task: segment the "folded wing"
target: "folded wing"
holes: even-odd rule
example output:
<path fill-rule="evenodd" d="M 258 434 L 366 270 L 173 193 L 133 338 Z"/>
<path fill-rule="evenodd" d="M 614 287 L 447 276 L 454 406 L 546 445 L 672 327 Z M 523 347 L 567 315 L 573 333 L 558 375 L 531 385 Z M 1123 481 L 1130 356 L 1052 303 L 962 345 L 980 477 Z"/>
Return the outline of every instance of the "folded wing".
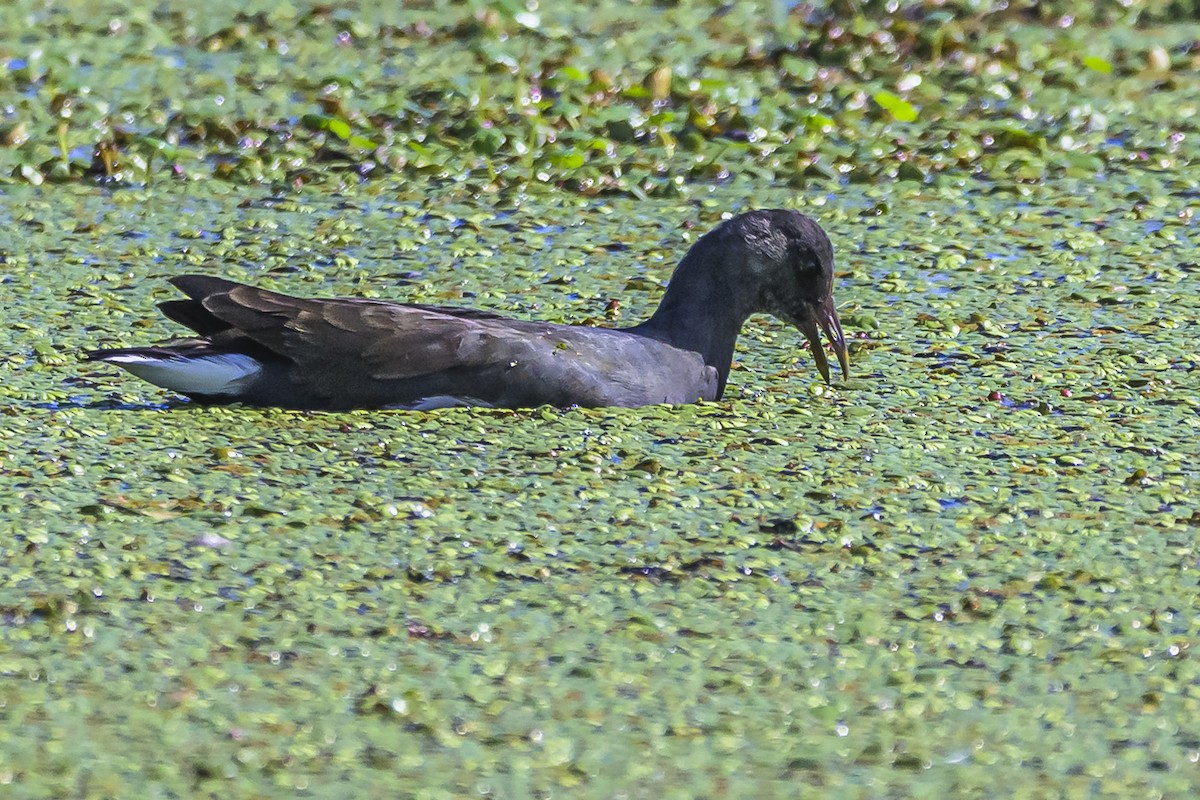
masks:
<path fill-rule="evenodd" d="M 512 321 L 486 312 L 421 305 L 406 305 L 363 299 L 303 299 L 208 276 L 179 276 L 170 281 L 192 299 L 161 304 L 164 314 L 190 327 L 216 343 L 233 345 L 243 338 L 294 364 L 290 376 L 308 391 L 336 402 L 341 397 L 354 398 L 354 406 L 371 397 L 394 398 L 397 381 L 441 386 L 437 381 L 419 381 L 442 374 L 479 373 L 489 367 L 499 368 L 523 357 L 538 340 L 514 329 Z M 485 396 L 490 390 L 485 386 L 470 388 Z M 440 387 L 451 392 L 454 386 Z"/>

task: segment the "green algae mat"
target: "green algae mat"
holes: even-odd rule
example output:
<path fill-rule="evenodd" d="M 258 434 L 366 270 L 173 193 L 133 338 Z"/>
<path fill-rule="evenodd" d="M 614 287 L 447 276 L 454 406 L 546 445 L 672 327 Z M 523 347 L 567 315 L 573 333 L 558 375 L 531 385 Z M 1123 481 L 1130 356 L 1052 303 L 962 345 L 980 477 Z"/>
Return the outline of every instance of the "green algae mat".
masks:
<path fill-rule="evenodd" d="M 1200 786 L 1200 497 L 1200 229 L 1200 29 L 1191 3 L 861 3 L 742 5 L 415 4 L 388 13 L 355 4 L 170 4 L 17 2 L 0 9 L 0 300 L 7 336 L 0 368 L 0 797 L 239 797 L 1194 797 Z M 852 380 L 823 386 L 796 331 L 761 317 L 746 326 L 725 401 L 678 408 L 318 414 L 197 406 L 78 356 L 86 347 L 142 344 L 180 332 L 154 311 L 172 274 L 203 271 L 303 295 L 358 295 L 471 306 L 550 321 L 626 325 L 649 314 L 682 251 L 727 213 L 778 205 L 819 218 L 837 246 L 839 311 L 851 342 Z"/>

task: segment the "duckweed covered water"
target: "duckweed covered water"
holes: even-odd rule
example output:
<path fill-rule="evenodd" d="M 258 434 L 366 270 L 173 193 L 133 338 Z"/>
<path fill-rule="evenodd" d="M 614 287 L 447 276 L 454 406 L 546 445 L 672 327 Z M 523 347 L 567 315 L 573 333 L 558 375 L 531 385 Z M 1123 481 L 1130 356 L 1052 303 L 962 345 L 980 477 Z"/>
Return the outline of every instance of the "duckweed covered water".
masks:
<path fill-rule="evenodd" d="M 899 104 L 853 107 L 894 60 L 864 50 L 880 20 L 846 24 L 845 50 L 820 50 L 840 81 L 828 91 L 831 132 L 786 146 L 853 163 L 845 182 L 741 149 L 726 157 L 728 181 L 680 172 L 662 140 L 641 140 L 636 158 L 663 159 L 662 178 L 584 183 L 547 138 L 525 156 L 501 142 L 490 167 L 453 126 L 475 112 L 428 101 L 440 169 L 378 165 L 359 182 L 360 160 L 316 157 L 341 128 L 272 139 L 304 164 L 261 175 L 219 168 L 236 143 L 212 133 L 176 182 L 166 161 L 97 186 L 81 164 L 55 179 L 36 159 L 9 165 L 0 206 L 0 300 L 10 338 L 0 382 L 0 783 L 16 797 L 241 796 L 985 796 L 1190 796 L 1200 757 L 1197 633 L 1197 330 L 1196 131 L 1194 26 L 1129 29 L 1160 22 L 1135 4 L 1110 29 L 964 11 L 948 22 L 943 62 L 926 53 L 920 92 L 986 96 L 987 66 L 970 78 L 963 57 L 1023 64 L 1012 93 L 1039 110 L 1029 121 L 1009 105 L 1011 148 L 983 146 L 987 108 L 956 119 L 912 88 L 916 121 Z M 77 362 L 85 347 L 147 343 L 179 332 L 152 309 L 173 273 L 203 271 L 303 295 L 351 294 L 474 306 L 553 321 L 629 324 L 647 315 L 685 247 L 730 211 L 789 206 L 818 217 L 838 246 L 838 305 L 851 342 L 852 381 L 823 387 L 796 331 L 763 317 L 746 327 L 726 402 L 682 408 L 316 414 L 190 405 L 113 369 Z M 116 89 L 199 109 L 222 79 L 236 109 L 202 112 L 237 128 L 242 112 L 281 132 L 326 108 L 313 75 L 359 75 L 354 135 L 379 137 L 389 97 L 451 82 L 456 71 L 358 73 L 375 41 L 427 64 L 436 50 L 415 29 L 296 7 L 294 21 L 217 12 L 242 38 L 211 34 L 186 9 L 136 19 L 98 3 L 88 25 L 44 12 L 89 51 L 45 44 L 39 63 L 8 25 L 6 123 L 29 134 L 0 155 L 18 161 L 58 135 L 52 118 L 30 117 L 53 80 L 103 88 L 112 125 L 169 134 L 152 113 L 117 114 Z M 667 13 L 708 19 L 706 55 L 675 61 L 664 108 L 688 118 L 698 100 L 674 92 L 693 77 L 718 95 L 772 85 L 816 58 L 801 48 L 760 63 L 711 9 L 683 4 Z M 437 34 L 441 46 L 494 57 L 567 42 L 553 31 L 591 30 L 569 13 L 495 6 Z M 657 91 L 638 57 L 611 55 L 582 36 L 575 70 L 606 69 L 614 86 Z M 934 160 L 949 126 L 980 147 L 978 159 Z M 197 82 L 162 83 L 171 60 L 209 67 Z M 81 110 L 69 125 L 68 146 L 104 135 Z M 639 105 L 641 97 L 600 92 L 588 113 Z M 670 37 L 634 12 L 629 44 Z M 498 76 L 497 103 L 529 78 L 520 69 Z M 128 57 L 132 33 L 160 48 L 149 62 Z M 481 128 L 525 142 L 509 118 Z M 897 168 L 897 140 L 926 143 Z M 630 172 L 620 149 L 598 169 Z M 799 13 L 759 24 L 805 27 Z M 586 116 L 582 132 L 619 132 Z M 784 121 L 812 106 L 780 105 Z M 702 135 L 705 158 L 723 137 Z"/>

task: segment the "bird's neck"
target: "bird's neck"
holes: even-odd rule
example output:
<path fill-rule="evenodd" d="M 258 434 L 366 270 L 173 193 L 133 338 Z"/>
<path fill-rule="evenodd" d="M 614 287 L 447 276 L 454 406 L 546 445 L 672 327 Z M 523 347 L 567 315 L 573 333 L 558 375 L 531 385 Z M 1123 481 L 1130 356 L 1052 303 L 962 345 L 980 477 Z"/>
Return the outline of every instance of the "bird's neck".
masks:
<path fill-rule="evenodd" d="M 737 282 L 734 270 L 725 269 L 721 260 L 696 258 L 694 253 L 689 253 L 675 270 L 662 301 L 650 319 L 631 330 L 636 333 L 664 342 L 678 348 L 699 353 L 706 364 L 715 368 L 719 374 L 718 399 L 723 392 L 731 366 L 737 337 L 744 322 L 754 310 L 753 287 Z"/>

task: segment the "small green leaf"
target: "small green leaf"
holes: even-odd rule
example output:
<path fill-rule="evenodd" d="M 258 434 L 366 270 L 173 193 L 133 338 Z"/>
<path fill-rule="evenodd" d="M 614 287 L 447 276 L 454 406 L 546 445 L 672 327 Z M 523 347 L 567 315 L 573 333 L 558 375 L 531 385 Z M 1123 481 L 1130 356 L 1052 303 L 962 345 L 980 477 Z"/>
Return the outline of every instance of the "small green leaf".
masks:
<path fill-rule="evenodd" d="M 310 113 L 303 115 L 301 122 L 307 127 L 316 131 L 322 131 L 327 130 L 329 117 L 323 115 Z"/>
<path fill-rule="evenodd" d="M 327 123 L 327 130 L 332 133 L 340 139 L 345 140 L 349 139 L 351 135 L 351 129 L 349 124 L 344 120 L 337 118 L 330 118 Z"/>
<path fill-rule="evenodd" d="M 918 117 L 918 111 L 916 107 L 894 93 L 886 91 L 881 91 L 874 94 L 873 98 L 877 104 L 889 112 L 894 119 L 903 122 L 914 122 Z"/>
<path fill-rule="evenodd" d="M 1087 68 L 1094 71 L 1110 75 L 1113 71 L 1113 66 L 1111 62 L 1098 56 L 1085 56 L 1082 61 L 1083 65 Z"/>
<path fill-rule="evenodd" d="M 828 133 L 834 130 L 836 124 L 832 117 L 822 114 L 817 113 L 812 115 L 806 120 L 805 124 L 808 131 L 813 132 Z"/>
<path fill-rule="evenodd" d="M 175 160 L 178 155 L 178 148 L 171 143 L 164 140 L 148 136 L 138 136 L 137 141 L 149 149 L 161 155 L 168 160 Z"/>
<path fill-rule="evenodd" d="M 1025 149 L 1036 152 L 1044 151 L 1046 144 L 1044 137 L 1022 129 L 1012 123 L 1008 123 L 994 134 L 994 143 L 999 150 L 1019 149 Z"/>
<path fill-rule="evenodd" d="M 575 149 L 564 154 L 553 157 L 552 161 L 555 166 L 561 169 L 566 169 L 570 170 L 577 169 L 585 164 L 585 156 L 580 152 Z"/>
<path fill-rule="evenodd" d="M 570 81 L 581 83 L 586 83 L 590 80 L 588 74 L 582 70 L 572 66 L 563 66 L 558 69 L 558 75 Z"/>

